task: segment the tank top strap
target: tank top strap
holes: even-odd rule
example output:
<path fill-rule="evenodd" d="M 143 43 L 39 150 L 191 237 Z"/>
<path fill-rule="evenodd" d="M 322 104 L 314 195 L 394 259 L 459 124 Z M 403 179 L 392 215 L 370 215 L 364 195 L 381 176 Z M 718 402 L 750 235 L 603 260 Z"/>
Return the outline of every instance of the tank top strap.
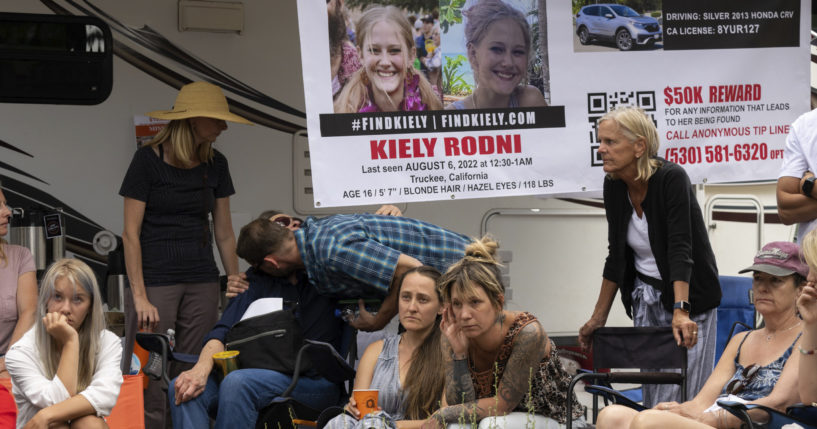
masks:
<path fill-rule="evenodd" d="M 784 360 L 787 360 L 790 356 L 793 350 L 794 344 L 798 341 L 802 334 L 802 332 L 800 332 L 789 347 L 787 349 L 782 356 Z"/>
<path fill-rule="evenodd" d="M 735 357 L 735 363 L 737 364 L 739 360 L 742 347 L 745 341 L 748 337 L 755 330 L 752 330 L 747 332 L 747 333 L 741 341 L 738 347 L 738 350 Z"/>
<path fill-rule="evenodd" d="M 398 350 L 401 337 L 400 335 L 395 335 L 384 338 L 384 344 L 380 356 L 386 359 L 392 359 L 398 356 L 397 350 Z"/>

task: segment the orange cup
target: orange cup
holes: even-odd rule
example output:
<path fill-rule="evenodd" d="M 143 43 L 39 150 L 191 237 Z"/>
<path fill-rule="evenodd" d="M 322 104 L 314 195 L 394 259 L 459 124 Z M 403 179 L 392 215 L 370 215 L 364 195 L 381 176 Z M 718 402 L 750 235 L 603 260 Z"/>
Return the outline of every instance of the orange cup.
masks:
<path fill-rule="evenodd" d="M 357 408 L 360 412 L 361 418 L 368 414 L 379 410 L 378 405 L 378 389 L 359 389 L 353 390 L 353 396 L 357 405 Z"/>

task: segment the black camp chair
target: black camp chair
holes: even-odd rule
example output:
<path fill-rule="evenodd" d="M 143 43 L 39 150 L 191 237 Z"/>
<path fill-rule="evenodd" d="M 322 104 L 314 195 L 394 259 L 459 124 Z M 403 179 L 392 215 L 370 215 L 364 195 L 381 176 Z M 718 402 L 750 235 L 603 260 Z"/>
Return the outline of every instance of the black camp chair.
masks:
<path fill-rule="evenodd" d="M 752 428 L 775 429 L 779 429 L 786 425 L 794 424 L 798 426 L 789 426 L 805 429 L 817 429 L 817 407 L 802 404 L 798 404 L 787 408 L 787 412 L 785 414 L 775 409 L 757 404 L 744 404 L 737 402 L 719 400 L 717 404 L 739 418 L 743 423 L 742 427 Z M 748 412 L 751 410 L 762 410 L 768 415 L 768 421 L 761 423 L 753 420 Z"/>
<path fill-rule="evenodd" d="M 295 429 L 299 422 L 303 422 L 308 426 L 315 426 L 321 418 L 322 410 L 317 410 L 299 402 L 290 396 L 300 379 L 299 371 L 304 357 L 308 357 L 314 369 L 326 379 L 338 385 L 343 387 L 343 400 L 348 396 L 348 390 L 345 386 L 347 381 L 353 380 L 355 376 L 355 370 L 334 348 L 331 344 L 312 340 L 305 340 L 296 358 L 295 373 L 289 386 L 280 396 L 276 398 L 266 407 L 259 412 L 259 417 L 256 423 L 256 429 Z"/>
<path fill-rule="evenodd" d="M 673 384 L 681 385 L 682 397 L 686 397 L 687 354 L 685 349 L 676 345 L 671 327 L 611 327 L 599 328 L 594 332 L 592 350 L 594 372 L 577 374 L 569 385 L 567 398 L 571 398 L 574 387 L 580 381 L 592 380 L 595 385 L 586 390 L 595 394 L 593 400 L 593 423 L 598 413 L 598 398 L 600 394 L 607 401 L 624 405 L 635 405 L 644 409 L 640 405 L 628 400 L 622 395 L 614 393 L 610 383 Z M 655 368 L 680 370 L 680 372 L 635 372 L 631 371 L 601 372 L 601 370 L 616 369 L 655 369 Z M 567 400 L 567 429 L 572 429 L 572 400 Z"/>
<path fill-rule="evenodd" d="M 189 363 L 196 363 L 199 356 L 196 354 L 175 353 L 170 346 L 170 339 L 168 335 L 159 333 L 137 332 L 135 340 L 141 347 L 150 353 L 149 361 L 143 366 L 143 372 L 155 380 L 164 380 L 163 389 L 166 391 L 170 383 L 169 372 L 169 365 L 174 361 Z"/>

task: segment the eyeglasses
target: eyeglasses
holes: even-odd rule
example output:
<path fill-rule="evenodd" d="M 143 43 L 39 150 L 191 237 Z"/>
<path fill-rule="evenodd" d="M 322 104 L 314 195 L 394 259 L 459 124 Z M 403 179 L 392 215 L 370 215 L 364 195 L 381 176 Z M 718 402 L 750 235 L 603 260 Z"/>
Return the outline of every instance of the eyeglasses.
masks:
<path fill-rule="evenodd" d="M 287 215 L 280 214 L 275 216 L 274 216 L 269 220 L 276 223 L 282 226 L 283 227 L 287 227 L 293 222 L 293 218 Z"/>
<path fill-rule="evenodd" d="M 303 223 L 302 219 L 293 217 L 284 214 L 280 214 L 274 216 L 270 218 L 270 221 L 278 224 L 283 227 L 289 227 L 298 228 Z"/>
<path fill-rule="evenodd" d="M 726 394 L 737 394 L 744 390 L 744 389 L 752 380 L 757 374 L 760 368 L 757 364 L 753 364 L 744 368 L 741 373 L 741 377 L 733 380 L 728 383 L 726 387 Z"/>

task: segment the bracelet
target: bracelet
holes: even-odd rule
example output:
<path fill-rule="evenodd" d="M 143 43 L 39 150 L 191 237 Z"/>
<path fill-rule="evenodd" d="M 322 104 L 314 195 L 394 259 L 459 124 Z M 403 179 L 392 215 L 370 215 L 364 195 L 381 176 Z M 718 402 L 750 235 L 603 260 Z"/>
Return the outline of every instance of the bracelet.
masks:
<path fill-rule="evenodd" d="M 814 355 L 817 349 L 806 350 L 802 348 L 802 347 L 798 345 L 798 349 L 801 354 L 804 355 Z"/>

